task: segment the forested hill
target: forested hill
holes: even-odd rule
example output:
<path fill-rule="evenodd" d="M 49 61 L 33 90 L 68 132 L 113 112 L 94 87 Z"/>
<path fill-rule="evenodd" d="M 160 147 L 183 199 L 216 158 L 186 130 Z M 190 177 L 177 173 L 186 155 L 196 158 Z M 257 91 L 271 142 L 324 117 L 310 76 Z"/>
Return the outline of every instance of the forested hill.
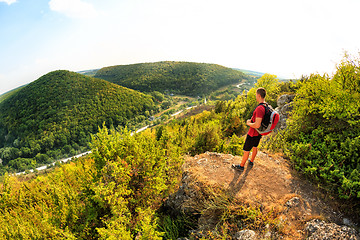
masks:
<path fill-rule="evenodd" d="M 4 165 L 8 165 L 14 169 L 22 169 L 30 164 L 46 163 L 50 157 L 56 158 L 65 153 L 71 153 L 88 143 L 90 139 L 90 134 L 97 132 L 98 128 L 105 122 L 107 126 L 125 125 L 130 120 L 136 119 L 147 114 L 155 108 L 151 97 L 136 91 L 119 86 L 100 79 L 90 77 L 69 71 L 59 70 L 47 74 L 29 84 L 19 91 L 0 103 L 0 156 Z"/>
<path fill-rule="evenodd" d="M 148 92 L 157 91 L 164 92 L 168 91 L 171 93 L 181 94 L 191 96 L 198 96 L 203 94 L 207 94 L 223 86 L 236 83 L 252 78 L 240 71 L 239 71 L 219 65 L 202 63 L 183 62 L 165 61 L 166 62 L 145 63 L 126 65 L 121 65 L 102 68 L 96 73 L 95 77 L 107 80 L 113 83 L 143 92 Z"/>

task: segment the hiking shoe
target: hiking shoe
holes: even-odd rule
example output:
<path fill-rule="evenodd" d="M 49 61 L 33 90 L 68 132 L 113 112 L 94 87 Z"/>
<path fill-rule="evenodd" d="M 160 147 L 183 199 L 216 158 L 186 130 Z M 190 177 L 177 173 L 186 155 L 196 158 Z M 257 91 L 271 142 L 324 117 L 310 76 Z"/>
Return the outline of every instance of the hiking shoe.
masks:
<path fill-rule="evenodd" d="M 232 168 L 237 169 L 235 170 L 243 171 L 244 169 L 244 167 L 243 167 L 238 164 L 237 165 L 233 164 L 232 163 Z"/>
<path fill-rule="evenodd" d="M 255 163 L 250 161 L 252 160 L 248 159 L 248 160 L 249 163 L 252 167 L 254 164 Z"/>

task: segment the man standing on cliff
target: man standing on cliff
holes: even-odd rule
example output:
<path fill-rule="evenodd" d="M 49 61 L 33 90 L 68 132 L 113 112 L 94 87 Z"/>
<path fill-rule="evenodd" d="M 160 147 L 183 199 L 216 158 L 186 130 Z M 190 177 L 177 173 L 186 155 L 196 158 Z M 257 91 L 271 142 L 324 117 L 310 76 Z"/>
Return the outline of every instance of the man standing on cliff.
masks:
<path fill-rule="evenodd" d="M 260 127 L 265 114 L 265 107 L 260 105 L 261 103 L 265 103 L 266 90 L 263 88 L 258 88 L 256 91 L 256 99 L 259 104 L 254 111 L 251 119 L 248 119 L 246 123 L 250 128 L 247 135 L 244 146 L 243 148 L 244 152 L 241 163 L 236 165 L 234 163 L 232 166 L 234 169 L 242 171 L 244 170 L 244 166 L 247 160 L 249 159 L 249 164 L 253 166 L 253 163 L 258 151 L 258 146 L 262 135 L 257 132 L 256 129 Z M 251 149 L 252 151 L 251 159 L 250 161 L 249 156 Z"/>

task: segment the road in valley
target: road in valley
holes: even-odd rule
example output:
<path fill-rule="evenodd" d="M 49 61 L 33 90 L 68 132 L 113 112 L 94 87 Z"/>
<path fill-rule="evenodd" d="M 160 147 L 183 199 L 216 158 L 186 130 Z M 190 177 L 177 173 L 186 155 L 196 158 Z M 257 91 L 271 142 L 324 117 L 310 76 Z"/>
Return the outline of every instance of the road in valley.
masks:
<path fill-rule="evenodd" d="M 68 158 L 55 161 L 52 163 L 36 168 L 37 171 L 41 171 L 47 169 L 49 165 L 53 165 L 53 166 L 57 163 L 55 162 L 65 163 L 69 161 L 74 160 L 83 156 L 91 153 L 91 151 L 86 151 L 88 152 L 81 153 L 79 154 Z M 148 125 L 135 131 L 135 133 L 138 133 L 146 129 L 151 125 Z M 16 173 L 14 174 L 17 175 L 25 174 L 25 171 Z M 28 171 L 33 172 L 34 172 L 34 169 L 31 169 Z M 131 134 L 132 136 L 134 133 L 133 131 Z"/>

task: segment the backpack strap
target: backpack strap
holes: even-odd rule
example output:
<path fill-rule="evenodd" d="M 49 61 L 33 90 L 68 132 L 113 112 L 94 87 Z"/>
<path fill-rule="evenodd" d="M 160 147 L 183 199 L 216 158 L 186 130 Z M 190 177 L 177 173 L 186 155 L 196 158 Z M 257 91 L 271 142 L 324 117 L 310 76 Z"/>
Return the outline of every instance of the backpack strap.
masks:
<path fill-rule="evenodd" d="M 259 103 L 258 107 L 259 106 L 262 105 L 265 109 L 265 115 L 268 107 L 269 109 L 269 107 L 268 103 L 264 102 L 265 103 Z"/>
<path fill-rule="evenodd" d="M 258 107 L 260 105 L 261 105 L 265 107 L 265 106 L 268 107 L 268 103 L 264 102 L 265 103 L 259 103 Z"/>
<path fill-rule="evenodd" d="M 259 103 L 255 108 L 253 112 L 255 111 L 257 107 L 261 105 L 264 106 L 265 110 L 266 113 L 266 107 L 269 105 L 266 103 Z"/>

